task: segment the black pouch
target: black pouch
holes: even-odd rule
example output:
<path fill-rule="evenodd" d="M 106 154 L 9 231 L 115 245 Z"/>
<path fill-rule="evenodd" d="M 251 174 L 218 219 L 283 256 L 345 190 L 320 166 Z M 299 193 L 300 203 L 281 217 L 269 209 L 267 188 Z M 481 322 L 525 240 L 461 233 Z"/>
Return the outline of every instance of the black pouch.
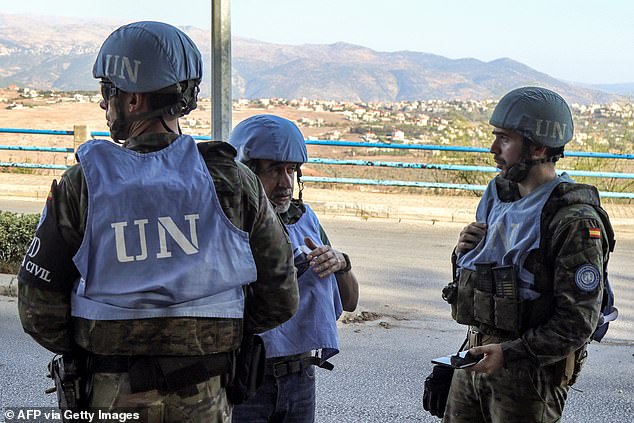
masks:
<path fill-rule="evenodd" d="M 476 276 L 475 272 L 462 268 L 458 282 L 457 298 L 454 304 L 452 304 L 452 316 L 458 324 L 473 325 L 477 325 L 477 322 L 474 317 L 474 293 Z"/>
<path fill-rule="evenodd" d="M 519 333 L 521 328 L 520 321 L 521 307 L 522 303 L 520 299 L 506 298 L 494 296 L 495 312 L 495 327 L 502 330 L 514 333 Z"/>
<path fill-rule="evenodd" d="M 422 399 L 422 403 L 424 410 L 428 411 L 431 415 L 441 418 L 445 415 L 444 414 L 454 371 L 451 367 L 439 365 L 435 365 L 429 375 L 425 380 L 424 385 L 424 391 Z"/>
<path fill-rule="evenodd" d="M 245 335 L 239 348 L 235 353 L 233 377 L 228 382 L 226 388 L 227 399 L 234 405 L 240 404 L 254 397 L 264 378 L 265 362 L 265 348 L 262 339 L 257 335 Z"/>
<path fill-rule="evenodd" d="M 494 310 L 494 322 L 496 328 L 516 334 L 520 332 L 521 326 L 522 306 L 522 302 L 519 297 L 519 291 L 515 271 L 513 265 L 497 266 L 492 269 L 495 283 Z"/>
<path fill-rule="evenodd" d="M 494 306 L 493 293 L 484 292 L 478 289 L 474 289 L 474 316 L 477 321 L 484 324 L 490 325 L 494 326 L 494 316 L 493 314 Z"/>
<path fill-rule="evenodd" d="M 496 264 L 495 262 L 478 262 L 474 263 L 476 270 L 476 281 L 474 293 L 474 316 L 477 321 L 489 325 L 494 325 L 494 307 L 493 296 L 495 292 L 495 284 L 492 270 Z"/>

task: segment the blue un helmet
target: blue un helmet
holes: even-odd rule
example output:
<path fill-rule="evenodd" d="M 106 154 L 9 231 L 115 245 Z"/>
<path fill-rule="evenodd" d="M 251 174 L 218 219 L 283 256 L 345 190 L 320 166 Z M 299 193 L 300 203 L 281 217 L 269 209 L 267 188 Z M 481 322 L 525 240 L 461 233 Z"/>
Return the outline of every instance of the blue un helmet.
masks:
<path fill-rule="evenodd" d="M 522 87 L 511 91 L 502 97 L 495 108 L 489 121 L 492 126 L 513 131 L 522 135 L 525 138 L 521 161 L 510 168 L 505 177 L 517 183 L 525 178 L 531 166 L 548 161 L 554 162 L 563 156 L 563 147 L 572 139 L 574 132 L 574 126 L 571 111 L 565 100 L 557 93 L 548 89 L 539 87 Z M 552 154 L 547 159 L 535 160 L 529 160 L 529 144 L 527 140 L 535 144 L 549 147 Z"/>
<path fill-rule="evenodd" d="M 260 114 L 248 118 L 239 123 L 230 134 L 229 143 L 235 147 L 238 153 L 237 159 L 244 163 L 254 160 L 269 160 L 302 164 L 308 161 L 307 149 L 304 138 L 298 127 L 294 123 L 287 119 L 272 115 Z"/>
<path fill-rule="evenodd" d="M 132 121 L 164 116 L 174 118 L 183 116 L 195 109 L 197 105 L 197 99 L 203 66 L 201 53 L 191 39 L 183 32 L 174 26 L 159 22 L 146 21 L 128 24 L 117 29 L 107 38 L 101 47 L 93 67 L 93 77 L 101 79 L 103 93 L 106 100 L 120 91 L 138 93 L 174 94 L 176 99 L 175 103 L 150 112 L 131 117 L 124 121 L 121 115 L 117 117 L 118 130 L 128 126 Z"/>
<path fill-rule="evenodd" d="M 254 171 L 253 160 L 267 160 L 296 163 L 300 165 L 308 161 L 308 156 L 304 138 L 298 127 L 290 120 L 273 115 L 259 114 L 248 118 L 242 121 L 232 130 L 228 142 L 236 148 L 238 160 L 248 165 Z M 297 173 L 297 179 L 299 191 L 299 200 L 302 200 L 303 184 L 301 180 L 301 170 L 298 166 Z"/>

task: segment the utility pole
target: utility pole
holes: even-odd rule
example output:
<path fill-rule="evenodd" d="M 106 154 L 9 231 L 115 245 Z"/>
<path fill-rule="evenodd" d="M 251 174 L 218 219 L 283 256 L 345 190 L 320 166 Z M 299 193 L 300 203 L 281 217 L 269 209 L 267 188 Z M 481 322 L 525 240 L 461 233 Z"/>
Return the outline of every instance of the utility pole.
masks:
<path fill-rule="evenodd" d="M 230 0 L 212 0 L 211 48 L 211 69 L 212 75 L 211 80 L 212 130 L 212 140 L 227 141 L 232 125 L 232 97 L 231 74 L 231 25 Z"/>

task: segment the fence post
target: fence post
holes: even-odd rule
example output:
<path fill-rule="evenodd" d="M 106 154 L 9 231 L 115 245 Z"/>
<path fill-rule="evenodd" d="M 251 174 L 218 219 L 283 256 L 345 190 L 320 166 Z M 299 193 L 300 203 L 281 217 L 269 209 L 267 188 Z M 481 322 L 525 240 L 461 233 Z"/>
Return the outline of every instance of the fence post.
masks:
<path fill-rule="evenodd" d="M 73 138 L 73 147 L 75 154 L 77 151 L 79 146 L 91 138 L 90 132 L 87 125 L 74 125 L 73 130 L 74 135 Z"/>

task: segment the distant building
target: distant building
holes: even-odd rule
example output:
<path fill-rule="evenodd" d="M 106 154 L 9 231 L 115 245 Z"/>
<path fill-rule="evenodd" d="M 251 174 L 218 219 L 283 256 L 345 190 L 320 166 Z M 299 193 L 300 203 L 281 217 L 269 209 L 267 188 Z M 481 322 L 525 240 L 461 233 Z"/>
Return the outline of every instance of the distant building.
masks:
<path fill-rule="evenodd" d="M 367 133 L 361 136 L 361 139 L 367 142 L 377 142 L 379 141 L 378 138 L 375 133 L 371 132 L 367 132 Z"/>
<path fill-rule="evenodd" d="M 404 141 L 405 139 L 405 133 L 401 130 L 396 129 L 396 130 L 393 131 L 391 135 L 393 141 Z"/>

